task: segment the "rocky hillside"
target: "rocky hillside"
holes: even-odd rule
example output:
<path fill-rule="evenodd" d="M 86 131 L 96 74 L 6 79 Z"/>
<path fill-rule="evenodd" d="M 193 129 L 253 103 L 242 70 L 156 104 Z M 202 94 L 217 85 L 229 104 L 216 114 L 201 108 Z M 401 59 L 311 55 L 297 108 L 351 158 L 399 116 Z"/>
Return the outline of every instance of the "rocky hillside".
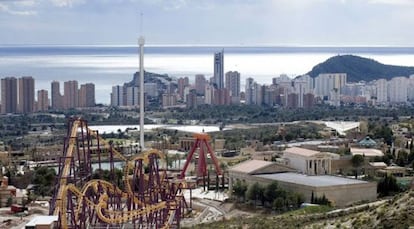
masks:
<path fill-rule="evenodd" d="M 374 60 L 357 56 L 351 55 L 339 55 L 330 58 L 324 62 L 317 65 L 311 71 L 306 73 L 313 77 L 317 76 L 321 73 L 347 73 L 348 78 L 348 82 L 357 82 L 362 80 L 366 81 L 370 81 L 381 78 L 389 79 L 396 76 L 408 76 L 414 74 L 414 67 L 407 67 L 390 65 L 386 65 L 378 62 Z"/>
<path fill-rule="evenodd" d="M 404 193 L 400 194 L 393 198 L 388 200 L 383 200 L 372 203 L 360 205 L 344 209 L 332 210 L 327 211 L 327 209 L 310 207 L 287 213 L 280 215 L 266 215 L 233 219 L 207 224 L 199 225 L 193 228 L 224 228 L 222 229 L 237 228 L 249 229 L 252 228 L 258 229 L 277 228 L 307 228 L 311 229 L 316 228 L 364 228 L 368 229 L 375 228 L 408 228 L 414 225 L 414 191 Z"/>

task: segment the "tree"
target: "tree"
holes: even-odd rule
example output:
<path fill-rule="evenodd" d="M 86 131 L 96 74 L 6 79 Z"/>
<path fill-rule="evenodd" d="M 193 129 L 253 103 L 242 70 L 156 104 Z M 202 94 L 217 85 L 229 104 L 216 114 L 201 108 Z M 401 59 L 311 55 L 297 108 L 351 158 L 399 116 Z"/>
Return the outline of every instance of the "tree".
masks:
<path fill-rule="evenodd" d="M 250 185 L 247 191 L 246 196 L 247 194 L 247 199 L 252 200 L 253 200 L 255 205 L 257 200 L 261 200 L 263 205 L 264 201 L 264 188 L 257 182 L 252 185 Z"/>
<path fill-rule="evenodd" d="M 44 167 L 39 167 L 35 169 L 33 182 L 36 186 L 35 190 L 34 191 L 36 195 L 40 195 L 44 197 L 45 196 L 52 195 L 53 191 L 53 187 L 55 182 L 56 175 L 56 171 L 52 168 Z"/>
<path fill-rule="evenodd" d="M 358 174 L 358 170 L 360 166 L 364 163 L 364 157 L 361 155 L 357 154 L 353 156 L 351 160 L 352 164 L 355 169 L 355 179 L 357 179 Z"/>
<path fill-rule="evenodd" d="M 280 212 L 284 211 L 285 207 L 285 203 L 284 198 L 280 197 L 278 197 L 273 201 L 272 206 L 273 204 L 273 209 L 279 212 Z"/>
<path fill-rule="evenodd" d="M 397 161 L 396 159 L 396 161 L 397 165 L 401 166 L 405 166 L 408 162 L 408 154 L 405 150 L 402 150 L 398 151 Z"/>
<path fill-rule="evenodd" d="M 391 176 L 386 175 L 385 177 L 381 179 L 378 183 L 377 189 L 380 197 L 389 195 L 392 193 L 399 192 L 400 190 L 395 177 L 391 175 Z"/>
<path fill-rule="evenodd" d="M 246 194 L 247 188 L 247 186 L 245 182 L 241 182 L 240 180 L 237 180 L 235 184 L 233 186 L 233 194 L 237 197 L 237 201 L 239 201 L 241 198 L 244 203 Z"/>
<path fill-rule="evenodd" d="M 270 202 L 268 203 L 272 204 L 274 200 L 275 200 L 277 196 L 278 185 L 279 184 L 275 181 L 265 187 L 264 195 L 267 202 Z"/>

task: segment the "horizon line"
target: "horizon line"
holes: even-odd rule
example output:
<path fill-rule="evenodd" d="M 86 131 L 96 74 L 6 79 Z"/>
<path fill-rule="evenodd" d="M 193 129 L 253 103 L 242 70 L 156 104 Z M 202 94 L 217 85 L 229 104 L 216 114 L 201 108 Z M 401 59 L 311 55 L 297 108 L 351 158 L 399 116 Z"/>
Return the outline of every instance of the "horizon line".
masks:
<path fill-rule="evenodd" d="M 174 44 L 154 43 L 150 43 L 145 45 L 147 47 L 181 47 L 185 48 L 196 47 L 204 47 L 206 48 L 211 47 L 215 47 L 244 48 L 414 48 L 414 45 L 351 45 L 331 45 L 333 44 L 325 45 L 317 45 L 287 44 L 179 44 L 181 43 Z M 121 44 L 110 43 L 104 44 L 105 43 L 99 44 L 45 44 L 40 43 L 36 44 L 0 44 L 0 48 L 7 47 L 138 47 L 138 44 L 133 44 L 129 43 Z"/>

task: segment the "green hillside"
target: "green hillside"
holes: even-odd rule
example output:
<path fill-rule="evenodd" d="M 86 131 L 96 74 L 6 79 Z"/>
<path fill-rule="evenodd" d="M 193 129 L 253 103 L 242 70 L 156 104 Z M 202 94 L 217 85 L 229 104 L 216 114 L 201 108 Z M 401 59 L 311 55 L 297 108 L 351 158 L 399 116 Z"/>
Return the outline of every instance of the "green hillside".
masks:
<path fill-rule="evenodd" d="M 390 79 L 396 76 L 408 76 L 414 74 L 414 67 L 406 67 L 402 66 L 386 65 L 378 62 L 374 60 L 357 56 L 351 55 L 339 55 L 330 58 L 324 62 L 317 65 L 308 73 L 311 77 L 315 77 L 322 73 L 347 73 L 347 82 L 357 82 L 362 80 L 366 81 L 370 81 L 381 78 Z"/>

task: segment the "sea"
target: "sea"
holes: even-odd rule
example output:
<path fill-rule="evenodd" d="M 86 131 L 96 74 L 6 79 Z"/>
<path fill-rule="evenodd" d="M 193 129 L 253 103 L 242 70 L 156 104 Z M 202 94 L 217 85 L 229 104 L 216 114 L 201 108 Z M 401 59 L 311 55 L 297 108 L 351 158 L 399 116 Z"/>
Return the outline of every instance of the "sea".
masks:
<path fill-rule="evenodd" d="M 283 74 L 293 77 L 307 73 L 316 65 L 335 55 L 351 54 L 373 59 L 385 64 L 408 66 L 414 66 L 414 47 L 303 47 L 297 46 L 293 47 L 259 46 L 199 46 L 149 45 L 145 47 L 144 67 L 146 71 L 168 75 L 174 78 L 187 76 L 193 82 L 196 74 L 204 74 L 208 80 L 213 74 L 213 56 L 215 52 L 224 51 L 224 71 L 238 71 L 241 75 L 241 88 L 243 92 L 246 78 L 251 77 L 257 82 L 263 84 L 271 84 L 273 78 Z M 97 45 L 56 45 L 52 46 L 44 45 L 2 45 L 0 49 L 0 78 L 28 76 L 34 77 L 36 90 L 45 89 L 50 92 L 52 80 L 61 81 L 61 93 L 63 93 L 63 81 L 77 80 L 79 84 L 94 83 L 96 92 L 96 103 L 110 104 L 110 95 L 112 86 L 119 85 L 132 80 L 134 73 L 139 70 L 139 50 L 137 46 L 129 45 L 113 45 L 109 46 Z"/>

